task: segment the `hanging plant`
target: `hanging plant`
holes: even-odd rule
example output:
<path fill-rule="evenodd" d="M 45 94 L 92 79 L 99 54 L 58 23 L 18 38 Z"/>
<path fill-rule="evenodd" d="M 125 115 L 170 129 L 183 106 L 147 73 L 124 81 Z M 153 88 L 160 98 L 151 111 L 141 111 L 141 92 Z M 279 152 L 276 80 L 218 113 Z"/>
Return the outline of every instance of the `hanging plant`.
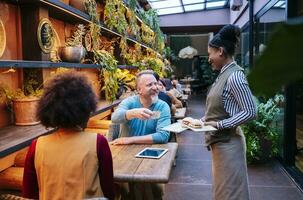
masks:
<path fill-rule="evenodd" d="M 98 25 L 94 23 L 89 23 L 88 31 L 87 32 L 85 36 L 85 46 L 87 51 L 91 52 L 91 51 L 100 49 L 101 45 L 100 37 L 101 35 L 101 27 Z"/>
<path fill-rule="evenodd" d="M 143 23 L 142 22 L 141 27 L 142 32 L 141 35 L 142 41 L 147 44 L 150 44 L 152 46 L 154 45 L 155 37 L 154 33 L 148 26 Z"/>
<path fill-rule="evenodd" d="M 140 41 L 141 40 L 140 33 L 140 29 L 137 23 L 137 19 L 135 14 L 132 10 L 127 8 L 126 10 L 126 14 L 128 21 L 128 25 L 127 29 L 128 35 L 132 36 L 133 34 L 136 38 L 136 39 Z"/>
<path fill-rule="evenodd" d="M 99 24 L 99 18 L 97 14 L 97 5 L 95 0 L 85 0 L 84 3 L 85 9 L 86 11 L 89 15 L 92 22 Z"/>
<path fill-rule="evenodd" d="M 141 70 L 150 69 L 157 73 L 161 77 L 163 77 L 164 70 L 164 66 L 165 66 L 162 60 L 158 58 L 150 57 L 145 57 L 142 61 L 140 67 Z"/>
<path fill-rule="evenodd" d="M 119 33 L 124 35 L 127 28 L 127 21 L 125 17 L 125 13 L 126 9 L 124 6 L 122 1 L 120 0 L 106 0 L 106 4 L 104 10 L 104 23 L 111 29 L 116 28 Z"/>
<path fill-rule="evenodd" d="M 125 58 L 128 52 L 126 51 L 128 51 L 128 47 L 127 42 L 125 37 L 121 37 L 120 40 L 120 42 L 119 47 L 121 51 L 120 56 L 124 58 Z"/>
<path fill-rule="evenodd" d="M 94 54 L 94 62 L 102 66 L 102 69 L 100 75 L 100 80 L 104 80 L 105 84 L 102 88 L 101 90 L 105 92 L 105 96 L 106 100 L 110 101 L 114 101 L 116 99 L 116 95 L 119 87 L 117 77 L 117 65 L 118 61 L 108 52 L 104 50 L 93 50 Z"/>

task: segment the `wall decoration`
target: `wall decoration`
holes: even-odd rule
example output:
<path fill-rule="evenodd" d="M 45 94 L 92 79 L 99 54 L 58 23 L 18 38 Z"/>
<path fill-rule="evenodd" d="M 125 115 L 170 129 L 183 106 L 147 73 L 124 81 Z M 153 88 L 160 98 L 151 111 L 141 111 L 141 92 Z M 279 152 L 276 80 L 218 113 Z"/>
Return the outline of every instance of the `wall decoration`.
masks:
<path fill-rule="evenodd" d="M 0 19 L 0 58 L 3 54 L 6 46 L 6 34 L 4 25 L 2 21 Z"/>
<path fill-rule="evenodd" d="M 53 29 L 54 35 L 54 44 L 51 50 L 50 51 L 50 61 L 55 62 L 60 62 L 61 60 L 60 56 L 59 55 L 59 49 L 61 46 L 60 38 L 59 38 L 58 34 L 55 29 Z"/>
<path fill-rule="evenodd" d="M 44 53 L 50 53 L 51 49 L 53 48 L 54 42 L 54 35 L 55 35 L 53 26 L 52 25 L 50 20 L 46 18 L 42 18 L 39 23 L 37 32 L 38 42 L 40 47 Z"/>

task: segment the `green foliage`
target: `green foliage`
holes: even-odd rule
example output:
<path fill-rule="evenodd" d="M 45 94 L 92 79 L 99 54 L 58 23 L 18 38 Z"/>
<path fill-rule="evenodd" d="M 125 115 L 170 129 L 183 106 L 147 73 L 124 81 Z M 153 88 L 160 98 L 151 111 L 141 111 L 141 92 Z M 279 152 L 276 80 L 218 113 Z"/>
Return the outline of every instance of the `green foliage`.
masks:
<path fill-rule="evenodd" d="M 83 46 L 83 38 L 85 34 L 86 30 L 85 31 L 85 26 L 83 24 L 79 24 L 77 27 L 76 31 L 74 32 L 72 37 L 67 39 L 66 46 Z"/>
<path fill-rule="evenodd" d="M 130 9 L 133 11 L 135 11 L 137 2 L 137 0 L 128 0 L 128 4 Z"/>
<path fill-rule="evenodd" d="M 110 101 L 114 101 L 116 99 L 116 95 L 119 87 L 117 77 L 117 64 L 118 62 L 111 54 L 104 50 L 93 50 L 94 56 L 94 62 L 102 66 L 102 73 L 100 73 L 100 80 L 104 80 L 104 85 L 102 88 L 103 91 L 105 91 L 105 96 L 106 100 Z"/>
<path fill-rule="evenodd" d="M 164 48 L 163 51 L 163 56 L 167 59 L 173 61 L 174 61 L 179 59 L 175 54 L 173 50 L 169 47 L 168 46 Z"/>
<path fill-rule="evenodd" d="M 99 23 L 99 18 L 97 16 L 97 5 L 95 0 L 85 0 L 84 3 L 85 9 L 88 14 L 89 14 L 91 21 L 95 23 Z"/>
<path fill-rule="evenodd" d="M 104 10 L 104 23 L 111 29 L 116 28 L 119 33 L 124 34 L 125 34 L 126 29 L 128 24 L 127 25 L 127 21 L 125 17 L 125 12 L 126 10 L 124 6 L 123 7 L 123 2 L 120 0 L 106 0 L 106 4 Z"/>
<path fill-rule="evenodd" d="M 202 73 L 203 71 L 201 80 L 203 85 L 205 86 L 209 86 L 210 85 L 214 82 L 217 77 L 219 73 L 220 72 L 216 71 L 212 70 L 212 69 L 209 63 L 208 62 L 207 57 L 203 58 L 202 58 L 200 62 L 200 64 L 199 68 L 200 66 Z"/>
<path fill-rule="evenodd" d="M 303 18 L 301 19 L 295 19 L 298 20 L 288 24 L 282 24 L 277 27 L 272 36 L 265 50 L 262 54 L 256 61 L 256 63 L 248 77 L 249 83 L 253 90 L 257 94 L 261 94 L 269 96 L 280 90 L 283 85 L 290 83 L 303 78 L 303 67 L 302 50 L 299 48 L 303 46 Z"/>
<path fill-rule="evenodd" d="M 274 98 L 269 98 L 266 102 L 262 103 L 258 102 L 257 105 L 257 119 L 249 122 L 241 126 L 243 131 L 246 138 L 246 142 L 247 150 L 246 154 L 248 163 L 264 162 L 267 159 L 277 155 L 278 151 L 278 146 L 279 136 L 277 128 L 275 122 L 276 124 L 278 114 L 282 111 L 280 110 L 279 105 L 284 101 L 284 97 L 281 95 L 275 95 Z"/>

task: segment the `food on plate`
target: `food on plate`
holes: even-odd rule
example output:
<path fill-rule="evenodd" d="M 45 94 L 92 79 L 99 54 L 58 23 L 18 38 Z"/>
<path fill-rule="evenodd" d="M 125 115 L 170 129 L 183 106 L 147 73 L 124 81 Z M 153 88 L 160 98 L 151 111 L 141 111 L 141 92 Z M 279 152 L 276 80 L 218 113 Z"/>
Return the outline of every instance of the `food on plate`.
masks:
<path fill-rule="evenodd" d="M 201 121 L 200 120 L 189 117 L 187 117 L 183 119 L 181 125 L 186 126 L 188 126 L 192 128 L 202 128 L 202 124 L 203 125 Z"/>

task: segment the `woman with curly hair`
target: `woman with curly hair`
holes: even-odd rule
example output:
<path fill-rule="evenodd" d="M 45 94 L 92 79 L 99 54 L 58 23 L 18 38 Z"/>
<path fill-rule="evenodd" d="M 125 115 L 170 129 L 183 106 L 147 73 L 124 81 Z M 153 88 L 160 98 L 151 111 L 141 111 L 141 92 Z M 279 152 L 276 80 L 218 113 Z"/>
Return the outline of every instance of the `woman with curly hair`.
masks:
<path fill-rule="evenodd" d="M 249 192 L 247 175 L 246 156 L 246 149 L 245 138 L 241 129 L 240 125 L 256 117 L 256 108 L 253 97 L 242 69 L 234 60 L 235 49 L 239 41 L 240 33 L 239 27 L 232 25 L 225 25 L 213 38 L 209 43 L 208 48 L 209 59 L 208 60 L 214 70 L 220 71 L 220 73 L 207 94 L 205 116 L 205 125 L 211 125 L 218 129 L 218 132 L 205 132 L 205 142 L 212 155 L 213 189 L 213 200 L 249 200 Z"/>
<path fill-rule="evenodd" d="M 76 72 L 67 72 L 56 76 L 45 86 L 43 95 L 39 103 L 37 114 L 42 124 L 46 127 L 58 128 L 54 133 L 40 137 L 32 142 L 26 157 L 24 170 L 23 183 L 23 197 L 41 199 L 74 199 L 72 200 L 88 198 L 105 197 L 109 199 L 114 199 L 113 184 L 113 173 L 112 158 L 109 146 L 107 141 L 102 135 L 89 133 L 84 132 L 91 113 L 95 111 L 97 103 L 97 99 L 86 77 Z"/>

